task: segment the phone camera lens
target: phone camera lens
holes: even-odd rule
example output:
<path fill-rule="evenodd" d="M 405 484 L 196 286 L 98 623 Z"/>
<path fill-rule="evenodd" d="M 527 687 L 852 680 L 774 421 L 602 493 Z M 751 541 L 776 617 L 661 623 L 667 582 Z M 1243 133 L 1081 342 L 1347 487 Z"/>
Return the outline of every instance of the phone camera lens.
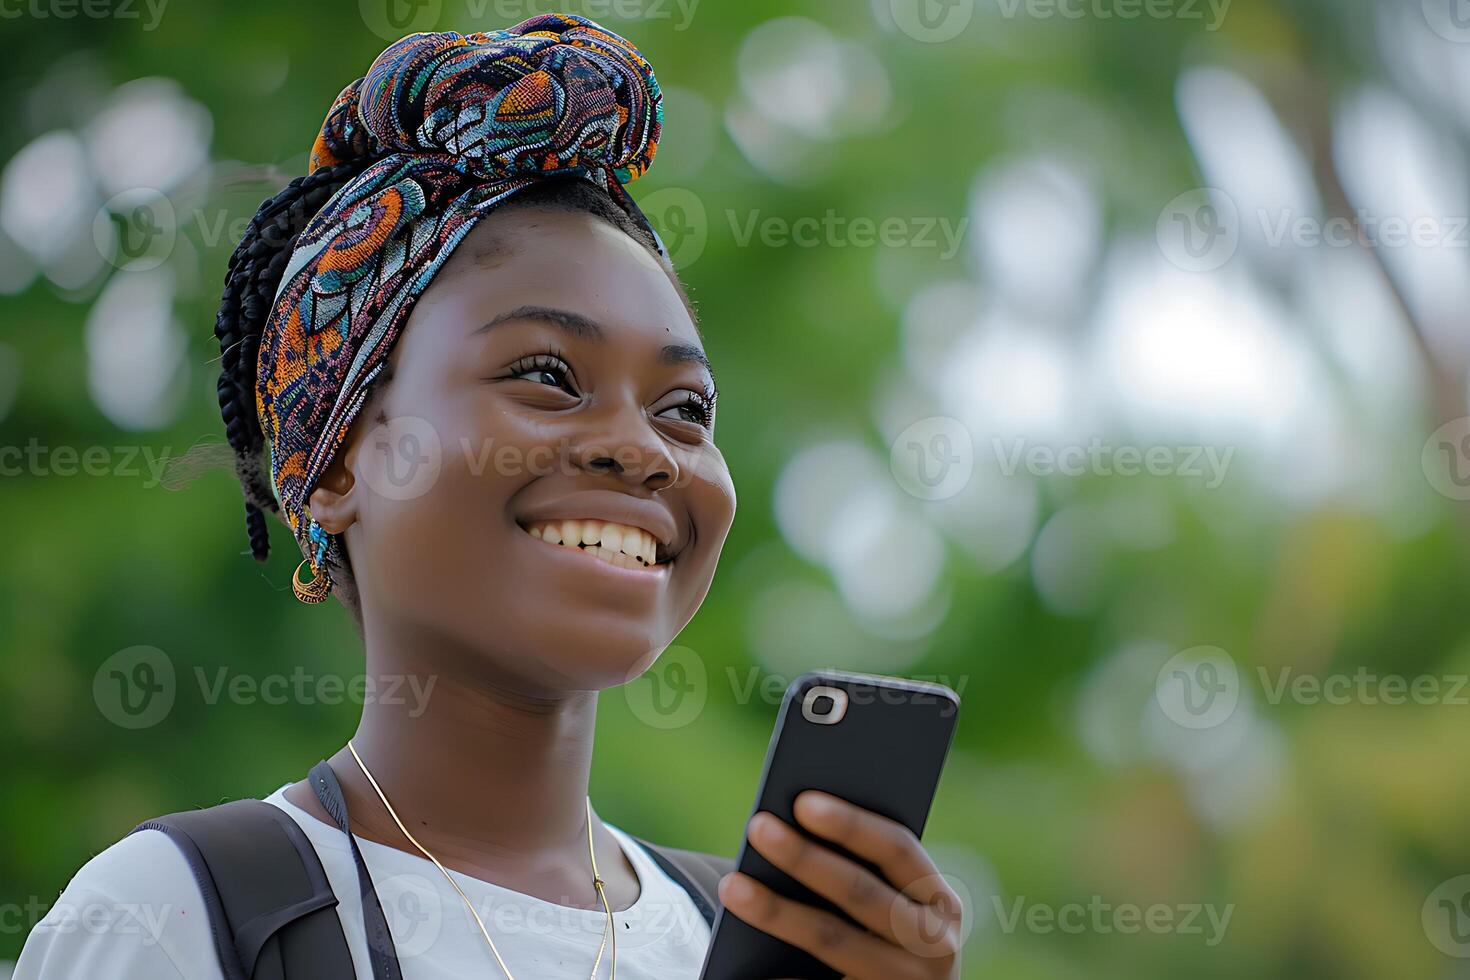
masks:
<path fill-rule="evenodd" d="M 831 697 L 827 695 L 820 695 L 812 700 L 812 714 L 818 716 L 825 717 L 831 714 L 835 707 L 835 700 Z"/>

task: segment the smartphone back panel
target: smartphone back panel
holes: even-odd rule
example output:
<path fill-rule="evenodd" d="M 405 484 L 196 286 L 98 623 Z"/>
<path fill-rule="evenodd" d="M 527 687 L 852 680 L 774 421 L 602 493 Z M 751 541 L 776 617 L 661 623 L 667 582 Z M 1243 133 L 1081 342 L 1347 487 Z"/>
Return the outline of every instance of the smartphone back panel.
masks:
<path fill-rule="evenodd" d="M 762 785 L 754 811 L 766 810 L 800 830 L 794 818 L 794 800 L 803 790 L 823 790 L 902 823 L 921 836 L 958 717 L 958 700 L 954 692 L 940 685 L 840 672 L 816 672 L 796 679 L 786 693 L 767 753 Z M 772 977 L 827 979 L 841 976 L 810 955 L 765 934 L 722 910 L 717 920 L 701 980 L 747 980 Z M 836 908 L 770 864 L 747 842 L 742 842 L 736 866 L 782 895 L 836 912 Z M 814 688 L 836 688 L 846 696 L 845 712 L 837 723 L 821 723 L 824 696 Z"/>

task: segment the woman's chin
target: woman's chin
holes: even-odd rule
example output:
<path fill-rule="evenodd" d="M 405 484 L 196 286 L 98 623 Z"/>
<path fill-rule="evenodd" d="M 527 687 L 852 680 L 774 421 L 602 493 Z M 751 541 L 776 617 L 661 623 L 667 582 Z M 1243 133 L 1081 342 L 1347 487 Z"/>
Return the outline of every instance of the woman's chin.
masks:
<path fill-rule="evenodd" d="M 535 663 L 526 671 L 524 663 L 511 666 L 539 686 L 554 691 L 603 690 L 623 685 L 640 676 L 651 667 L 671 641 L 669 637 L 644 629 L 606 630 L 578 628 L 574 630 L 562 628 L 530 639 L 524 648 L 533 652 Z M 498 658 L 505 656 L 504 647 L 486 653 Z"/>

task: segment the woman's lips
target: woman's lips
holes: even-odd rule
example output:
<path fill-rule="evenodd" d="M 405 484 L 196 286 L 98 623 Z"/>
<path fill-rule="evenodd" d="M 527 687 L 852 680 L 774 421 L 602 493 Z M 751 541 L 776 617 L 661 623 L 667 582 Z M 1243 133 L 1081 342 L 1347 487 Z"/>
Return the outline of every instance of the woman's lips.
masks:
<path fill-rule="evenodd" d="M 666 570 L 670 559 L 660 554 L 661 545 L 652 533 L 634 526 L 590 519 L 557 519 L 530 522 L 523 527 L 530 536 L 552 546 L 590 556 L 612 567 L 646 573 Z"/>

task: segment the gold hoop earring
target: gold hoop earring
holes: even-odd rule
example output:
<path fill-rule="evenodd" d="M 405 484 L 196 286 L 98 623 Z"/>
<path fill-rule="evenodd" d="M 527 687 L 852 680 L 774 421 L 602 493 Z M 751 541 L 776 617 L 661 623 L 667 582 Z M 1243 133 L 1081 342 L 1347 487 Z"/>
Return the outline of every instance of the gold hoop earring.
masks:
<path fill-rule="evenodd" d="M 314 519 L 309 528 L 310 539 L 318 546 L 312 557 L 303 560 L 293 573 L 293 591 L 298 600 L 306 604 L 317 604 L 326 600 L 331 594 L 332 580 L 323 559 L 327 548 L 327 534 Z M 311 567 L 313 577 L 310 581 L 302 582 L 300 576 L 302 568 Z"/>

